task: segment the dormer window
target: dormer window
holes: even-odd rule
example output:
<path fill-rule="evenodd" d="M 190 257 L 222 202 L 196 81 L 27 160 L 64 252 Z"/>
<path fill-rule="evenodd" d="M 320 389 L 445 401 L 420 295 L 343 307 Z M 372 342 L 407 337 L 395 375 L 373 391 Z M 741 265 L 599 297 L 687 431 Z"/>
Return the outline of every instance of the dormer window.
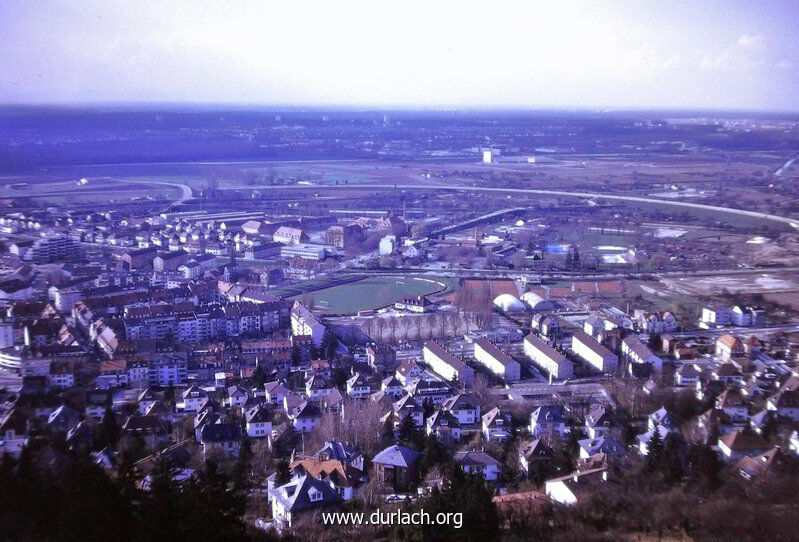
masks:
<path fill-rule="evenodd" d="M 321 500 L 322 500 L 323 496 L 321 492 L 313 488 L 308 491 L 309 499 L 312 502 L 317 502 Z"/>

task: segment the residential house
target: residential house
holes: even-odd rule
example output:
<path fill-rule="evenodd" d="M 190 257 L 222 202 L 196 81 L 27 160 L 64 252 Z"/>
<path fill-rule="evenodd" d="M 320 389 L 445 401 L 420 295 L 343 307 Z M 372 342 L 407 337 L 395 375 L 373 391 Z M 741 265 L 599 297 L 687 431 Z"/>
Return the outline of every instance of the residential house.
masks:
<path fill-rule="evenodd" d="M 536 463 L 552 461 L 553 455 L 552 449 L 547 446 L 542 439 L 534 439 L 533 441 L 519 445 L 519 465 L 524 472 L 529 475 L 531 472 L 531 466 Z"/>
<path fill-rule="evenodd" d="M 746 456 L 756 456 L 765 453 L 769 448 L 768 443 L 759 435 L 753 432 L 742 430 L 735 430 L 718 438 L 718 447 L 723 459 L 729 461 L 738 460 Z"/>
<path fill-rule="evenodd" d="M 751 480 L 765 473 L 771 473 L 775 474 L 780 470 L 794 463 L 790 459 L 779 447 L 775 447 L 755 457 L 748 456 L 741 458 L 736 467 L 740 475 L 747 480 Z"/>
<path fill-rule="evenodd" d="M 614 422 L 614 415 L 613 410 L 609 407 L 600 406 L 591 409 L 585 418 L 585 425 L 588 436 L 593 439 L 601 437 L 607 437 L 611 436 L 611 432 Z"/>
<path fill-rule="evenodd" d="M 27 445 L 28 439 L 28 416 L 21 410 L 15 408 L 8 413 L 0 424 L 0 454 L 7 453 L 12 457 L 19 457 L 23 449 Z"/>
<path fill-rule="evenodd" d="M 500 462 L 485 452 L 483 451 L 460 451 L 455 453 L 454 460 L 466 473 L 482 476 L 485 481 L 494 481 L 498 480 L 500 472 Z"/>
<path fill-rule="evenodd" d="M 313 375 L 306 381 L 305 388 L 306 396 L 310 399 L 314 400 L 331 392 L 335 387 L 335 385 L 324 377 L 320 375 Z"/>
<path fill-rule="evenodd" d="M 597 454 L 604 454 L 610 457 L 622 457 L 625 453 L 625 449 L 623 445 L 611 437 L 599 437 L 595 438 L 585 439 L 578 441 L 580 458 L 586 459 Z"/>
<path fill-rule="evenodd" d="M 367 346 L 366 351 L 367 361 L 370 367 L 374 369 L 380 369 L 384 370 L 393 368 L 396 363 L 396 351 L 391 347 L 387 345 L 382 345 L 380 346 Z"/>
<path fill-rule="evenodd" d="M 604 466 L 592 469 L 580 471 L 576 471 L 571 474 L 545 481 L 545 493 L 555 502 L 568 506 L 576 504 L 581 497 L 585 495 L 594 493 L 594 488 L 599 484 L 607 482 L 607 467 Z"/>
<path fill-rule="evenodd" d="M 271 413 L 267 407 L 263 405 L 256 405 L 245 411 L 245 428 L 248 436 L 255 438 L 264 438 L 269 436 L 272 431 L 272 418 Z"/>
<path fill-rule="evenodd" d="M 402 384 L 396 376 L 388 376 L 382 380 L 381 385 L 381 390 L 387 394 L 395 398 L 398 398 L 405 394 Z"/>
<path fill-rule="evenodd" d="M 530 432 L 534 438 L 546 437 L 547 438 L 553 438 L 556 436 L 562 439 L 566 437 L 567 429 L 566 424 L 567 420 L 563 406 L 542 406 L 537 408 L 531 413 L 530 426 Z"/>
<path fill-rule="evenodd" d="M 789 418 L 795 421 L 799 421 L 799 390 L 786 390 L 778 393 L 767 400 L 767 406 L 768 410 L 773 411 L 780 417 Z"/>
<path fill-rule="evenodd" d="M 235 385 L 228 387 L 227 392 L 226 404 L 230 407 L 242 408 L 247 402 L 250 397 L 250 393 L 242 386 Z"/>
<path fill-rule="evenodd" d="M 322 461 L 329 460 L 337 460 L 360 471 L 364 471 L 364 456 L 358 447 L 337 441 L 326 441 L 318 451 L 312 456 Z"/>
<path fill-rule="evenodd" d="M 439 441 L 446 444 L 450 444 L 459 442 L 461 438 L 461 430 L 460 425 L 456 417 L 448 411 L 444 410 L 440 410 L 435 412 L 425 420 L 426 430 L 426 434 L 431 435 L 435 435 Z"/>
<path fill-rule="evenodd" d="M 698 367 L 692 363 L 686 363 L 681 365 L 676 369 L 674 377 L 676 385 L 681 387 L 696 386 L 700 379 L 700 372 Z"/>
<path fill-rule="evenodd" d="M 239 453 L 242 434 L 240 426 L 237 423 L 221 422 L 205 424 L 202 429 L 200 441 L 202 445 L 202 450 L 205 457 L 208 457 L 212 452 L 217 451 L 236 457 Z"/>
<path fill-rule="evenodd" d="M 482 417 L 482 431 L 485 441 L 499 443 L 504 442 L 510 438 L 511 434 L 510 416 L 502 413 L 498 406 L 486 412 Z"/>
<path fill-rule="evenodd" d="M 359 496 L 360 490 L 367 480 L 365 473 L 344 462 L 335 459 L 301 458 L 290 463 L 290 467 L 296 476 L 308 475 L 329 485 L 336 493 L 341 500 L 347 501 Z"/>
<path fill-rule="evenodd" d="M 424 371 L 421 365 L 411 359 L 407 359 L 401 363 L 396 370 L 395 375 L 400 382 L 405 386 L 410 384 L 414 380 L 420 378 Z"/>
<path fill-rule="evenodd" d="M 460 393 L 444 401 L 442 405 L 442 409 L 449 411 L 455 416 L 463 429 L 467 426 L 480 422 L 480 404 L 476 397 L 470 394 L 464 393 Z"/>
<path fill-rule="evenodd" d="M 730 334 L 726 334 L 721 336 L 717 339 L 715 351 L 716 355 L 724 361 L 728 361 L 734 357 L 741 356 L 745 353 L 743 344 L 739 338 Z"/>
<path fill-rule="evenodd" d="M 320 422 L 322 416 L 322 412 L 315 402 L 309 401 L 303 401 L 300 405 L 295 408 L 289 413 L 289 417 L 295 430 L 302 433 L 306 433 L 311 432 L 316 425 Z"/>
<path fill-rule="evenodd" d="M 423 403 L 428 400 L 435 405 L 440 405 L 452 395 L 452 391 L 447 383 L 437 380 L 424 380 L 420 379 L 405 388 L 418 402 Z"/>
<path fill-rule="evenodd" d="M 657 433 L 662 443 L 666 441 L 665 440 L 672 431 L 671 428 L 664 425 L 658 424 L 651 428 L 646 432 L 637 436 L 639 453 L 643 456 L 646 456 L 649 452 L 649 445 L 655 433 Z"/>
<path fill-rule="evenodd" d="M 292 395 L 291 391 L 284 387 L 282 383 L 277 381 L 265 383 L 265 396 L 267 402 L 275 406 L 282 405 L 284 398 Z"/>
<path fill-rule="evenodd" d="M 414 423 L 414 427 L 421 427 L 424 423 L 424 410 L 423 408 L 414 397 L 409 394 L 393 403 L 393 411 L 398 424 L 406 417 L 410 416 Z"/>
<path fill-rule="evenodd" d="M 422 454 L 415 450 L 399 445 L 392 445 L 375 455 L 372 461 L 377 481 L 385 487 L 390 487 L 394 491 L 408 491 L 418 480 L 418 462 Z"/>
<path fill-rule="evenodd" d="M 734 421 L 746 421 L 748 418 L 748 406 L 743 397 L 737 390 L 728 389 L 721 393 L 716 400 L 716 408 L 724 412 L 727 417 Z"/>
<path fill-rule="evenodd" d="M 360 374 L 356 374 L 347 380 L 346 387 L 347 385 L 347 394 L 354 399 L 365 399 L 371 394 L 371 387 L 366 377 Z"/>
<path fill-rule="evenodd" d="M 326 482 L 307 475 L 295 477 L 285 485 L 268 489 L 272 515 L 274 519 L 291 527 L 293 522 L 307 512 L 335 507 L 339 504 L 340 499 L 335 490 Z"/>
<path fill-rule="evenodd" d="M 198 412 L 209 399 L 208 393 L 202 388 L 196 385 L 188 388 L 184 391 L 182 395 L 184 407 L 183 410 L 187 412 Z"/>
<path fill-rule="evenodd" d="M 714 369 L 711 374 L 714 379 L 724 383 L 724 384 L 731 385 L 740 386 L 744 384 L 744 378 L 739 369 L 732 363 L 723 363 Z"/>

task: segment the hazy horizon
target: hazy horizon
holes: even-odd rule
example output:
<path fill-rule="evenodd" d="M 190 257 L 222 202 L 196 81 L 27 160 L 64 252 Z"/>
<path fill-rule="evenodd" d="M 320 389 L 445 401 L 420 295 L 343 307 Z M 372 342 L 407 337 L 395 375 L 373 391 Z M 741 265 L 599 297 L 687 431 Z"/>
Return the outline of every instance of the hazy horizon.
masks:
<path fill-rule="evenodd" d="M 71 2 L 0 3 L 0 27 L 5 41 L 0 53 L 0 105 L 129 107 L 171 106 L 382 110 L 631 111 L 664 111 L 797 113 L 799 109 L 799 38 L 790 21 L 796 5 L 787 0 L 758 3 L 740 1 L 688 3 L 634 2 L 509 2 L 493 7 L 480 2 L 407 2 L 400 4 L 346 1 L 333 4 L 254 2 L 227 4 L 215 2 Z"/>

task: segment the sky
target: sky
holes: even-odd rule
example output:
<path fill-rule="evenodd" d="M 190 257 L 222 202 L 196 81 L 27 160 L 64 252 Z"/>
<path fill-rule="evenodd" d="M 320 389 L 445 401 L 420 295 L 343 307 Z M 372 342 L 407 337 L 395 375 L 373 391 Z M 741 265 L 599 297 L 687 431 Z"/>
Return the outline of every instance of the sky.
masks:
<path fill-rule="evenodd" d="M 170 102 L 311 106 L 568 109 L 706 109 L 799 112 L 799 3 L 795 0 L 632 0 L 626 1 L 404 0 L 398 1 L 314 0 L 213 0 L 131 1 L 123 0 L 0 0 L 0 104 Z"/>

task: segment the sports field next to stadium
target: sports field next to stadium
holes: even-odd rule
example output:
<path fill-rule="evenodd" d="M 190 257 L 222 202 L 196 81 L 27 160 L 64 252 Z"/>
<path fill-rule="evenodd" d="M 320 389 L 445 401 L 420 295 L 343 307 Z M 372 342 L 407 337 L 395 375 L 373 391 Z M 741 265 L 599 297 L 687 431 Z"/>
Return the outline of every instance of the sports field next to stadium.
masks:
<path fill-rule="evenodd" d="M 313 292 L 308 295 L 312 298 L 314 310 L 335 314 L 352 314 L 360 311 L 374 309 L 389 305 L 405 297 L 423 295 L 445 291 L 449 286 L 448 281 L 444 282 L 437 279 L 399 276 L 377 276 Z M 295 296 L 296 300 L 304 296 Z"/>

